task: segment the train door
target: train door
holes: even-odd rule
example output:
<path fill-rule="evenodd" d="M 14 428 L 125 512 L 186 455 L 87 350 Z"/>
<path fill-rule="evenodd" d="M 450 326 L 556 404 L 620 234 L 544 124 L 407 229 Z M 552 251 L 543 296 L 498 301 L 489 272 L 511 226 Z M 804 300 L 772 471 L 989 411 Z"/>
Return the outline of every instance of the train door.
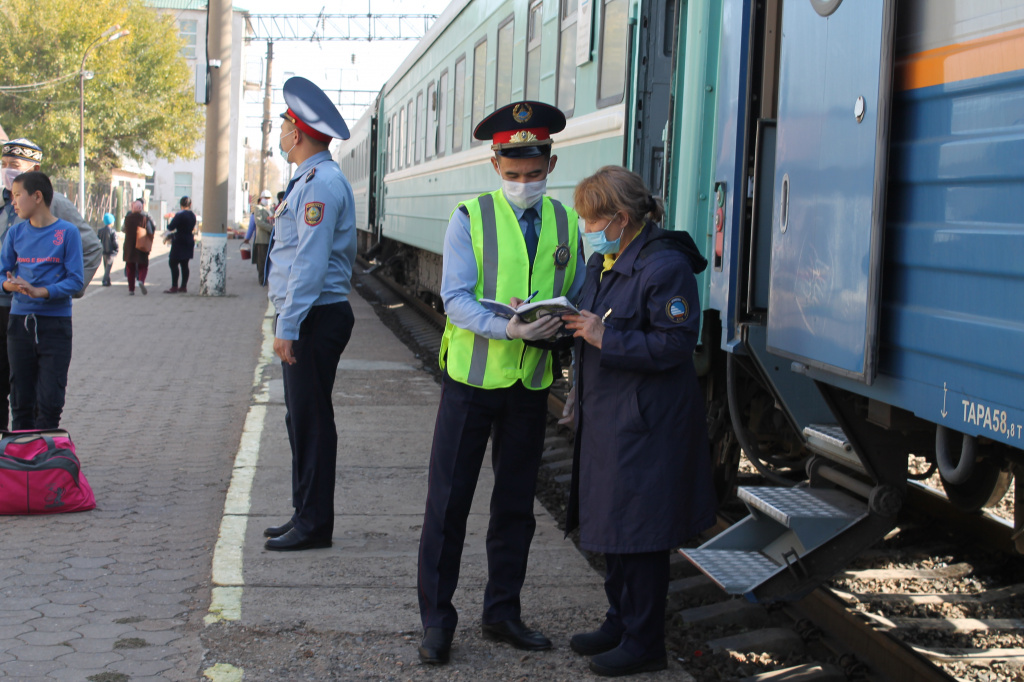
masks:
<path fill-rule="evenodd" d="M 882 233 L 889 122 L 895 0 L 786 0 L 783 9 L 779 81 L 767 346 L 773 353 L 834 373 L 871 384 L 876 368 Z"/>
<path fill-rule="evenodd" d="M 630 166 L 633 171 L 640 175 L 655 196 L 664 196 L 665 129 L 669 119 L 675 32 L 679 0 L 652 0 L 640 3 L 636 79 L 633 94 L 633 120 L 635 121 Z"/>

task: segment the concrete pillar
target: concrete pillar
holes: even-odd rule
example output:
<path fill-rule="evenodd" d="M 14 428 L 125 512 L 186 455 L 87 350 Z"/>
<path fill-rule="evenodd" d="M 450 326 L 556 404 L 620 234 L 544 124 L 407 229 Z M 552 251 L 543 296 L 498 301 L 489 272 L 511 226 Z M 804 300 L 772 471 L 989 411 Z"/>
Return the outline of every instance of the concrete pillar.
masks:
<path fill-rule="evenodd" d="M 229 184 L 230 114 L 231 81 L 232 9 L 230 0 L 209 0 L 207 58 L 210 63 L 209 76 L 209 100 L 206 113 L 206 123 L 202 241 L 199 294 L 206 296 L 222 296 L 226 294 L 226 233 Z"/>

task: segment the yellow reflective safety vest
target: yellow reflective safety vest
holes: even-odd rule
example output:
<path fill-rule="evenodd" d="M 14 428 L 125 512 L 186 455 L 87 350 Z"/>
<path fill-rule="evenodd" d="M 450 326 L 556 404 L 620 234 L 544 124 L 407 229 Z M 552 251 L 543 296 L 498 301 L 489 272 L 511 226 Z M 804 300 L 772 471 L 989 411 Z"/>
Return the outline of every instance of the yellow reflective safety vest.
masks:
<path fill-rule="evenodd" d="M 468 210 L 472 243 L 477 266 L 478 277 L 474 291 L 476 298 L 508 302 L 513 296 L 523 298 L 536 290 L 538 300 L 566 295 L 574 280 L 578 257 L 578 217 L 575 211 L 546 196 L 542 199 L 541 226 L 532 272 L 523 232 L 513 210 L 500 189 L 460 204 Z M 553 379 L 550 352 L 525 345 L 522 340 L 492 340 L 456 326 L 449 319 L 446 323 L 440 351 L 439 364 L 455 381 L 486 389 L 510 387 L 520 380 L 528 389 L 539 390 L 549 387 Z"/>

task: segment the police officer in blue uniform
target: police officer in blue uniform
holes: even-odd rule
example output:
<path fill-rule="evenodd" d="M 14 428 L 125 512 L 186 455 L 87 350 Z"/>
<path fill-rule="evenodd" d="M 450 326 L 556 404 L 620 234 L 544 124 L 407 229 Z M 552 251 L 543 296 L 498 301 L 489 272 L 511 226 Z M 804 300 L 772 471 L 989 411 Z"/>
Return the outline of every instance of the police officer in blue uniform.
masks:
<path fill-rule="evenodd" d="M 337 433 L 331 396 L 340 357 L 350 337 L 354 320 L 348 298 L 356 249 L 354 202 L 351 186 L 327 150 L 332 138 L 348 139 L 350 133 L 340 114 L 320 88 L 302 77 L 292 77 L 282 87 L 288 108 L 283 117 L 280 145 L 289 162 L 299 165 L 277 210 L 266 267 L 270 299 L 276 309 L 274 351 L 282 361 L 287 429 L 292 455 L 293 516 L 285 524 L 265 529 L 266 550 L 293 551 L 331 546 L 333 529 Z"/>
<path fill-rule="evenodd" d="M 532 510 L 546 423 L 548 387 L 552 376 L 550 356 L 528 345 L 551 337 L 562 324 L 557 318 L 542 318 L 530 324 L 497 316 L 477 302 L 484 298 L 499 300 L 524 299 L 536 289 L 537 301 L 563 294 L 574 300 L 582 288 L 584 271 L 575 212 L 545 195 L 547 177 L 558 159 L 551 155 L 551 135 L 565 128 L 565 117 L 557 108 L 538 102 L 516 102 L 497 110 L 479 124 L 473 137 L 492 142 L 493 166 L 502 181 L 501 189 L 464 202 L 452 213 L 445 237 L 441 294 L 448 316 L 440 363 L 445 375 L 432 446 L 427 500 L 419 554 L 418 589 L 424 636 L 418 651 L 423 663 L 447 664 L 458 617 L 452 598 L 457 586 L 468 515 L 488 440 L 492 442 L 492 466 L 495 475 L 487 537 L 488 577 L 482 613 L 483 636 L 526 650 L 550 649 L 552 643 L 541 633 L 525 626 L 520 617 L 520 593 L 525 577 L 529 548 L 536 525 Z"/>

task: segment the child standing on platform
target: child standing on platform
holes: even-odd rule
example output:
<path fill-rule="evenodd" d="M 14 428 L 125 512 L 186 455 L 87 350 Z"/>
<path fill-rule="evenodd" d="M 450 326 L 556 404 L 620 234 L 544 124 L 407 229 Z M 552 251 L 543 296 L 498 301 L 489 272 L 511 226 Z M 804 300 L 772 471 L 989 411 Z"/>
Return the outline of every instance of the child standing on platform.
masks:
<path fill-rule="evenodd" d="M 81 238 L 75 225 L 54 217 L 50 210 L 53 194 L 52 184 L 45 174 L 34 171 L 20 174 L 13 180 L 12 201 L 20 222 L 10 228 L 0 249 L 0 272 L 4 272 L 3 290 L 14 294 L 7 333 L 9 358 L 11 369 L 11 400 L 12 426 L 14 430 L 58 428 L 65 400 L 68 372 L 72 351 L 71 296 L 82 288 L 84 281 Z"/>
<path fill-rule="evenodd" d="M 116 232 L 113 226 L 115 219 L 111 213 L 108 212 L 103 215 L 103 226 L 97 233 L 102 246 L 102 252 L 104 272 L 102 282 L 102 286 L 111 286 L 111 281 L 110 274 L 114 257 L 118 252 L 118 245 L 116 236 Z"/>

